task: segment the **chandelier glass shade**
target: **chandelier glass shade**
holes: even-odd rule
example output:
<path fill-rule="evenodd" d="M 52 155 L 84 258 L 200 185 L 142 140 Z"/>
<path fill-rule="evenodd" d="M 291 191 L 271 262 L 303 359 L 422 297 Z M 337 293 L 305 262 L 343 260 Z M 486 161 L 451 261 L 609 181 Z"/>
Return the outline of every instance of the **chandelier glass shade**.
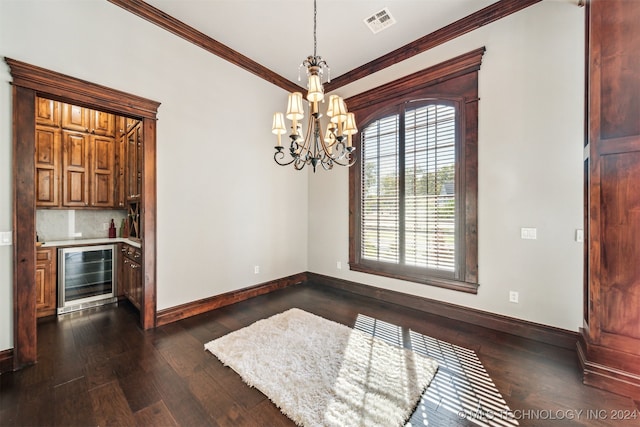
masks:
<path fill-rule="evenodd" d="M 322 79 L 324 69 L 329 69 L 327 64 L 321 57 L 316 55 L 316 19 L 317 13 L 316 0 L 314 0 L 314 54 L 306 58 L 299 67 L 306 67 L 308 82 L 307 86 L 308 116 L 306 132 L 302 130 L 302 122 L 305 116 L 302 92 L 294 92 L 289 94 L 286 113 L 276 112 L 273 117 L 272 132 L 277 135 L 274 158 L 275 162 L 282 166 L 293 165 L 295 169 L 300 170 L 307 165 L 312 165 L 314 173 L 318 164 L 328 171 L 335 165 L 351 167 L 355 162 L 355 148 L 352 143 L 352 136 L 358 132 L 354 114 L 349 112 L 344 100 L 336 95 L 331 95 L 326 103 Z M 290 141 L 288 149 L 289 157 L 285 154 L 281 136 L 288 132 L 285 122 L 285 118 L 291 121 L 289 137 Z M 319 103 L 325 103 L 327 119 L 321 121 L 322 115 L 319 109 Z M 322 130 L 322 121 L 327 122 L 326 131 Z"/>

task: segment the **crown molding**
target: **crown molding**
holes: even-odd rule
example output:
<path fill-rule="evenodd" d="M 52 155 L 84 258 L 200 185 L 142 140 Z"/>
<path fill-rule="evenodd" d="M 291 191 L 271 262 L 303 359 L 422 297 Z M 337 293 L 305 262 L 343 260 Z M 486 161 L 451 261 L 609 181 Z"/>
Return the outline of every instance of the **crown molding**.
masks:
<path fill-rule="evenodd" d="M 325 91 L 329 92 L 358 80 L 438 46 L 483 26 L 507 16 L 543 0 L 500 0 L 495 3 L 416 40 L 333 79 L 325 85 Z"/>
<path fill-rule="evenodd" d="M 303 91 L 301 87 L 260 64 L 225 45 L 141 0 L 108 0 L 109 2 L 122 8 L 170 32 L 241 68 L 277 86 L 290 92 Z"/>
<path fill-rule="evenodd" d="M 500 0 L 495 3 L 416 40 L 393 51 L 335 78 L 324 86 L 327 93 L 358 80 L 364 77 L 419 54 L 469 32 L 537 3 L 543 0 Z M 108 0 L 109 2 L 122 8 L 220 57 L 289 92 L 304 91 L 303 88 L 238 52 L 152 6 L 141 0 Z"/>

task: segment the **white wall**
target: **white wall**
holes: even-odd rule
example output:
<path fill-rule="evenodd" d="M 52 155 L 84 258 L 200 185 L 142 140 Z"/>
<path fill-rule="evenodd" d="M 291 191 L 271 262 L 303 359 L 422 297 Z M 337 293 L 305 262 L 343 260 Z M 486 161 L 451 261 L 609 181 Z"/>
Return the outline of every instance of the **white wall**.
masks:
<path fill-rule="evenodd" d="M 272 112 L 282 109 L 287 93 L 273 85 L 105 1 L 0 1 L 0 57 L 8 57 L 161 102 L 158 114 L 157 139 L 158 220 L 157 231 L 157 308 L 161 309 L 253 285 L 307 270 L 307 175 L 275 165 L 272 159 L 275 138 L 270 132 Z M 3 60 L 0 65 L 0 231 L 12 230 L 11 95 L 9 70 Z M 0 247 L 0 350 L 13 347 L 12 324 L 12 247 Z M 254 265 L 260 265 L 260 274 L 254 275 Z"/>
<path fill-rule="evenodd" d="M 582 283 L 582 245 L 573 241 L 574 229 L 582 227 L 582 169 L 584 10 L 568 0 L 542 2 L 337 91 L 347 97 L 481 46 L 487 46 L 480 75 L 479 158 L 479 262 L 480 286 L 478 296 L 348 271 L 348 204 L 347 171 L 342 169 L 305 174 L 272 164 L 273 136 L 268 132 L 272 112 L 282 109 L 287 97 L 284 91 L 105 1 L 0 1 L 0 56 L 5 56 L 161 102 L 158 117 L 158 310 L 307 270 L 571 330 L 581 325 Z M 0 231 L 12 230 L 11 185 L 11 94 L 9 69 L 3 61 L 0 65 Z M 12 247 L 0 247 L 0 350 L 12 347 Z M 538 241 L 524 241 L 519 238 L 519 227 L 538 227 Z M 508 290 L 520 291 L 520 305 L 507 303 Z M 238 112 L 262 125 L 250 126 L 235 118 Z M 261 266 L 261 274 L 253 275 L 253 265 Z M 338 259 L 344 269 L 336 270 Z M 240 154 L 242 162 L 232 163 Z"/>
<path fill-rule="evenodd" d="M 571 1 L 545 1 L 338 90 L 338 94 L 348 97 L 482 46 L 487 48 L 479 75 L 479 277 L 480 287 L 477 295 L 473 295 L 356 272 L 348 271 L 348 174 L 346 170 L 318 173 L 309 179 L 309 267 L 311 271 L 383 288 L 451 303 L 574 331 L 582 324 L 582 244 L 574 241 L 575 230 L 582 227 L 582 156 L 584 107 L 584 10 Z M 538 240 L 520 240 L 520 227 L 537 227 Z M 520 304 L 508 303 L 509 290 L 519 291 Z M 341 261 L 343 269 L 336 269 L 336 261 Z"/>

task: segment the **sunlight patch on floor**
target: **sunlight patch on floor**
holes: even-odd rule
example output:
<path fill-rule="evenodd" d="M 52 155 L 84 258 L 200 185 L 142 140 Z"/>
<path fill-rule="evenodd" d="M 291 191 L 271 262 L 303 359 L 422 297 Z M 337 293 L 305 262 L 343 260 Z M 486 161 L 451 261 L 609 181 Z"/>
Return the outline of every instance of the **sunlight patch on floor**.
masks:
<path fill-rule="evenodd" d="M 439 364 L 438 372 L 423 395 L 420 403 L 408 426 L 429 425 L 428 412 L 443 409 L 452 413 L 461 420 L 466 420 L 483 427 L 510 427 L 519 425 L 507 404 L 474 351 L 418 333 L 414 331 L 364 315 L 358 314 L 354 328 L 368 333 L 391 344 L 409 348 L 418 353 L 436 360 Z"/>

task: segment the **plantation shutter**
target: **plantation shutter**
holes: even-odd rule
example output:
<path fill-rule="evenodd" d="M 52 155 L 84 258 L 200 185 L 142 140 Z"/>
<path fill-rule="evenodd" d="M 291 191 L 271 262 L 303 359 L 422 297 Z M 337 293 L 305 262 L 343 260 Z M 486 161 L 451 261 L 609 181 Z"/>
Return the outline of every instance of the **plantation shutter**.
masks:
<path fill-rule="evenodd" d="M 455 180 L 456 112 L 455 107 L 449 105 L 429 104 L 405 110 L 403 114 L 384 117 L 369 124 L 362 133 L 361 243 L 361 259 L 379 261 L 418 267 L 450 273 L 455 271 Z"/>
<path fill-rule="evenodd" d="M 405 162 L 405 264 L 453 272 L 455 268 L 455 151 L 456 130 L 455 108 L 447 105 L 429 105 L 405 111 L 405 138 L 404 142 Z"/>
<path fill-rule="evenodd" d="M 362 183 L 361 254 L 362 258 L 379 261 L 398 263 L 400 259 L 399 241 L 400 237 L 399 198 L 399 165 L 398 161 L 399 139 L 399 118 L 397 114 L 375 121 L 363 131 L 362 174 Z"/>

